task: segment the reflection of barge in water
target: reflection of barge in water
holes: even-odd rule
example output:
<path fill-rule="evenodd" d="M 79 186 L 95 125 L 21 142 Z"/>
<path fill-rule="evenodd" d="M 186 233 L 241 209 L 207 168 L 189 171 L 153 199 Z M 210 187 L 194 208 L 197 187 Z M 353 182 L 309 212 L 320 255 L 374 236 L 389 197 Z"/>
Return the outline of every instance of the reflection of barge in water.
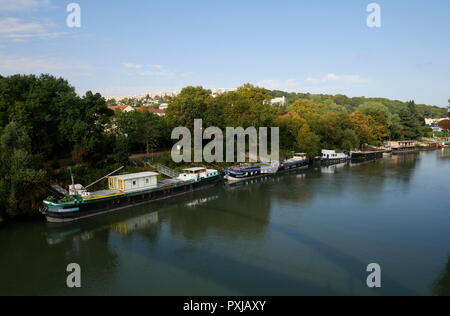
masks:
<path fill-rule="evenodd" d="M 298 178 L 304 179 L 306 176 L 307 168 L 298 168 L 296 169 L 286 170 L 282 172 L 277 172 L 276 174 L 268 175 L 263 175 L 265 176 L 251 178 L 240 181 L 225 182 L 225 190 L 230 191 L 236 191 L 243 188 L 248 187 L 262 183 L 271 182 L 277 182 L 282 181 L 282 178 L 289 176 L 294 176 Z"/>
<path fill-rule="evenodd" d="M 44 201 L 44 207 L 43 214 L 45 214 L 49 222 L 64 222 L 92 216 L 103 213 L 126 208 L 151 201 L 158 200 L 187 193 L 202 188 L 210 187 L 215 185 L 221 181 L 221 177 L 218 171 L 204 168 L 190 168 L 176 178 L 160 181 L 157 180 L 158 173 L 152 172 L 146 172 L 116 176 L 112 176 L 108 178 L 109 190 L 93 192 L 89 192 L 82 186 L 72 184 L 69 189 L 69 195 L 61 200 L 50 198 Z"/>

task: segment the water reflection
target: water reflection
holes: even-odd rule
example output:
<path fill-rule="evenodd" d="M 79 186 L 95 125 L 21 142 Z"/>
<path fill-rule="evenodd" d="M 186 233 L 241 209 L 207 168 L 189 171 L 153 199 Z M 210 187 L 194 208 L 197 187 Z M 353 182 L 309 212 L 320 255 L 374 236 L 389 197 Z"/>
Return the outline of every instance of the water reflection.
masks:
<path fill-rule="evenodd" d="M 438 158 L 445 161 L 450 161 L 450 148 L 446 147 L 448 148 L 444 148 L 438 151 Z"/>
<path fill-rule="evenodd" d="M 450 296 L 450 257 L 449 255 L 448 261 L 443 271 L 439 277 L 435 285 L 434 291 L 435 295 L 442 296 Z"/>
<path fill-rule="evenodd" d="M 347 163 L 339 163 L 341 164 L 336 164 L 332 165 L 322 166 L 320 169 L 322 174 L 334 174 L 341 170 L 349 164 Z"/>
<path fill-rule="evenodd" d="M 23 226 L 18 229 L 0 230 L 0 246 L 1 280 L 11 281 L 0 284 L 0 292 L 11 294 L 67 294 L 67 290 L 61 288 L 66 265 L 74 261 L 88 268 L 82 272 L 88 285 L 81 294 L 163 294 L 210 295 L 355 294 L 370 294 L 365 286 L 365 267 L 373 257 L 384 261 L 387 266 L 384 287 L 375 294 L 429 294 L 430 285 L 436 277 L 434 264 L 449 247 L 441 238 L 447 224 L 448 189 L 438 187 L 426 190 L 434 182 L 441 182 L 450 165 L 441 162 L 450 151 L 394 156 L 374 161 L 289 171 L 284 173 L 221 186 L 64 225 L 36 224 Z M 401 279 L 403 269 L 389 269 L 389 262 L 400 268 L 411 262 L 409 255 L 416 256 L 417 249 L 426 249 L 429 262 L 414 265 L 423 270 L 427 284 Z M 432 293 L 448 296 L 450 259 Z M 421 205 L 430 205 L 425 199 L 430 194 L 432 203 L 429 211 L 424 212 Z M 410 199 L 405 208 L 402 198 Z"/>
<path fill-rule="evenodd" d="M 252 179 L 236 183 L 225 184 L 224 187 L 193 194 L 192 197 L 177 197 L 168 202 L 158 202 L 130 209 L 125 212 L 109 214 L 95 219 L 63 225 L 59 224 L 46 233 L 46 240 L 49 245 L 55 245 L 63 242 L 69 238 L 85 241 L 93 239 L 98 235 L 107 231 L 125 236 L 142 231 L 152 226 L 158 227 L 160 221 L 168 222 L 173 233 L 178 233 L 189 239 L 202 238 L 207 235 L 209 230 L 221 229 L 224 233 L 257 234 L 263 234 L 266 228 L 264 224 L 269 222 L 272 203 L 281 201 L 297 203 L 299 206 L 313 200 L 316 194 L 320 192 L 319 185 L 323 189 L 331 185 L 330 194 L 339 195 L 347 189 L 350 184 L 354 190 L 361 191 L 374 195 L 382 191 L 384 182 L 394 179 L 409 182 L 413 175 L 417 161 L 413 155 L 403 155 L 381 160 L 356 163 L 344 163 L 305 170 L 294 170 L 274 175 Z M 322 176 L 336 175 L 339 170 L 341 175 L 330 182 L 323 182 Z M 348 177 L 348 172 L 353 173 L 353 168 L 358 177 Z M 163 212 L 150 211 L 154 209 L 166 209 Z M 397 172 L 399 167 L 402 172 Z M 155 229 L 156 234 L 160 229 Z"/>

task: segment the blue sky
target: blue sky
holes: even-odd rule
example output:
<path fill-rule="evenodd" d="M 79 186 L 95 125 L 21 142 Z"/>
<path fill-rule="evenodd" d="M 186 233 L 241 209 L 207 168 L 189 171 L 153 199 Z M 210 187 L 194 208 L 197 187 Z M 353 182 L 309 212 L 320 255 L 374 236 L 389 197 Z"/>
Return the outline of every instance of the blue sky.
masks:
<path fill-rule="evenodd" d="M 315 93 L 346 94 L 350 96 L 377 96 L 403 100 L 415 99 L 419 103 L 447 106 L 450 93 L 450 0 L 415 0 L 375 1 L 381 6 L 382 28 L 368 28 L 366 6 L 373 1 L 353 0 L 308 0 L 175 0 L 81 0 L 75 1 L 53 0 L 0 0 L 0 75 L 19 73 L 49 73 L 67 78 L 80 94 L 88 90 L 119 96 L 166 90 L 177 90 L 188 85 L 201 85 L 208 88 L 234 88 L 248 82 L 272 89 Z M 69 28 L 66 24 L 66 5 L 76 1 L 81 7 L 81 28 Z"/>

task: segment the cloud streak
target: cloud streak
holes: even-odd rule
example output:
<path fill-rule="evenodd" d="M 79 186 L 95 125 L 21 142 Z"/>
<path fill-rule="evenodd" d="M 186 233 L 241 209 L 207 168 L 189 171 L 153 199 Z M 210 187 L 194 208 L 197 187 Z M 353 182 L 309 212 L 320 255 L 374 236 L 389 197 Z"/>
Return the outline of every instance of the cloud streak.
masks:
<path fill-rule="evenodd" d="M 156 77 L 164 78 L 168 79 L 187 78 L 194 74 L 191 72 L 178 72 L 171 70 L 167 67 L 162 65 L 153 65 L 147 66 L 139 64 L 131 63 L 125 63 L 121 65 L 127 69 L 134 70 L 140 70 L 136 74 L 141 76 Z"/>
<path fill-rule="evenodd" d="M 74 63 L 61 59 L 42 56 L 13 56 L 0 53 L 0 70 L 2 75 L 25 74 L 40 74 L 42 73 L 63 74 L 72 73 L 70 74 L 79 73 L 92 69 L 89 65 L 78 63 Z"/>
<path fill-rule="evenodd" d="M 311 84 L 326 84 L 331 83 L 352 84 L 361 84 L 366 82 L 366 80 L 356 75 L 339 75 L 332 73 L 331 73 L 321 77 L 317 78 L 311 77 L 305 79 L 305 82 Z"/>
<path fill-rule="evenodd" d="M 55 25 L 50 21 L 44 22 L 36 21 L 30 22 L 26 22 L 18 18 L 12 17 L 7 17 L 5 18 L 0 18 L 0 39 L 13 40 L 17 41 L 29 39 L 33 38 L 44 39 L 49 39 L 58 37 L 62 35 L 67 34 L 62 32 L 52 32 L 47 29 Z"/>
<path fill-rule="evenodd" d="M 50 4 L 50 0 L 1 0 L 0 3 L 0 11 L 3 12 L 12 12 L 29 11 L 37 8 L 42 6 L 46 6 Z"/>
<path fill-rule="evenodd" d="M 274 90 L 297 91 L 314 91 L 318 92 L 323 91 L 328 91 L 339 90 L 346 88 L 364 85 L 368 80 L 357 75 L 340 75 L 332 73 L 319 77 L 308 77 L 302 80 L 295 79 L 281 80 L 267 80 L 259 81 L 256 85 Z"/>
<path fill-rule="evenodd" d="M 125 68 L 132 69 L 140 69 L 144 66 L 142 65 L 140 65 L 131 63 L 123 63 L 123 65 Z"/>

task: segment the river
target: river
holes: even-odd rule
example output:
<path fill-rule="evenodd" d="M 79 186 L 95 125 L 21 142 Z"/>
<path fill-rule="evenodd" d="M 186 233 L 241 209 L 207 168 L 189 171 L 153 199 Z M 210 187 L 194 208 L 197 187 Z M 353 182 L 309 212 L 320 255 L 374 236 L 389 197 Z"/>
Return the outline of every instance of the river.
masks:
<path fill-rule="evenodd" d="M 0 228 L 0 295 L 291 295 L 448 295 L 450 286 L 450 148 L 439 151 L 388 157 L 376 161 L 359 164 L 348 164 L 290 172 L 233 186 L 224 185 L 163 201 L 156 202 L 68 224 L 52 224 L 37 222 L 10 225 Z M 382 271 L 382 288 L 368 289 L 366 268 L 371 263 L 380 264 Z M 70 289 L 66 285 L 68 263 L 78 263 L 81 267 L 82 288 Z"/>

